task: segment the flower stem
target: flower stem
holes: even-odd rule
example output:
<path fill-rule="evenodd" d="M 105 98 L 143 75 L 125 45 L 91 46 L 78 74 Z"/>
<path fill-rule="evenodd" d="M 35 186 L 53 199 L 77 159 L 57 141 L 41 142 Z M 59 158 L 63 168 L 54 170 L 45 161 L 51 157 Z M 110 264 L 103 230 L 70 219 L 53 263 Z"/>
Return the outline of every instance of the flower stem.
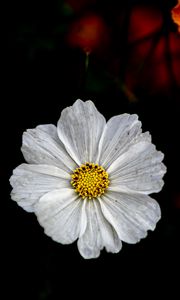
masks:
<path fill-rule="evenodd" d="M 86 73 L 89 65 L 89 54 L 91 53 L 87 52 L 86 51 L 85 65 L 85 69 Z"/>

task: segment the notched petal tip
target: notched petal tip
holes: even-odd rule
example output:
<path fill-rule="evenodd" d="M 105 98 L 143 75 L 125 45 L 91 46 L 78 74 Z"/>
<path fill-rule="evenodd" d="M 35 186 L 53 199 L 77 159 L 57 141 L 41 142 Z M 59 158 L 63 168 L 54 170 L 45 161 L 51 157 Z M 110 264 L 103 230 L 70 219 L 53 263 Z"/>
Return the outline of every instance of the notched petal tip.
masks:
<path fill-rule="evenodd" d="M 90 105 L 93 106 L 97 111 L 97 109 L 93 101 L 89 99 L 85 101 L 81 100 L 83 99 L 78 98 L 73 104 L 73 105 L 68 106 L 64 109 L 62 110 L 61 114 L 62 114 L 67 110 L 71 109 L 72 108 L 77 108 L 77 107 Z"/>
<path fill-rule="evenodd" d="M 99 257 L 100 255 L 100 249 L 95 249 L 91 247 L 84 246 L 81 242 L 81 239 L 79 239 L 77 243 L 77 245 L 79 252 L 84 259 L 94 259 Z"/>

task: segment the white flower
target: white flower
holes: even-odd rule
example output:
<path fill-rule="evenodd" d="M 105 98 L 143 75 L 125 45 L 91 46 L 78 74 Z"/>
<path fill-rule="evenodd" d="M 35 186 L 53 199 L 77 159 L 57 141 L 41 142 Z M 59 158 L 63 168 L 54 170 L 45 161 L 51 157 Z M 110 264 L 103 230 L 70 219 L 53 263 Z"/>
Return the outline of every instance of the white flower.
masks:
<path fill-rule="evenodd" d="M 74 105 L 63 110 L 57 125 L 41 125 L 26 131 L 23 135 L 22 151 L 27 164 L 22 164 L 14 170 L 10 182 L 13 188 L 11 196 L 24 210 L 35 213 L 39 222 L 44 228 L 46 234 L 59 243 L 68 244 L 78 239 L 78 248 L 81 255 L 85 258 L 95 258 L 99 256 L 101 250 L 105 247 L 107 251 L 115 253 L 119 252 L 122 246 L 122 241 L 129 243 L 136 243 L 147 235 L 147 230 L 154 230 L 157 222 L 160 218 L 161 213 L 158 203 L 147 195 L 161 190 L 163 185 L 162 177 L 166 171 L 164 164 L 162 164 L 163 154 L 157 150 L 151 142 L 151 138 L 148 132 L 142 134 L 141 123 L 136 115 L 124 114 L 113 117 L 106 123 L 105 119 L 97 110 L 92 101 L 77 100 Z"/>

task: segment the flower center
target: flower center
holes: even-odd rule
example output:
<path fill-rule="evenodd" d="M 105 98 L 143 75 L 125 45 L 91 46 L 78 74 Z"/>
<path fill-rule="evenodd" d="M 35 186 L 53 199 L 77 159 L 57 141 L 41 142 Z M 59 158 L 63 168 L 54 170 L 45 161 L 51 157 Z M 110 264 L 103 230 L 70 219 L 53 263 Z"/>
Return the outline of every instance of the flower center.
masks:
<path fill-rule="evenodd" d="M 72 179 L 71 183 L 75 190 L 83 199 L 86 198 L 95 198 L 103 194 L 105 190 L 109 185 L 108 173 L 105 170 L 105 169 L 97 164 L 91 163 L 87 163 L 82 165 L 74 170 L 72 176 L 71 174 Z"/>

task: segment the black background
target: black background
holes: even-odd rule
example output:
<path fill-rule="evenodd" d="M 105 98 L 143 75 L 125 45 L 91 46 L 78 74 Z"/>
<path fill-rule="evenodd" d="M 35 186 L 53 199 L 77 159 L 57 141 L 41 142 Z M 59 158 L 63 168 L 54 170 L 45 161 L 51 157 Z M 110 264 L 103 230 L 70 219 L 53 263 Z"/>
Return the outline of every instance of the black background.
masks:
<path fill-rule="evenodd" d="M 67 29 L 72 20 L 77 19 L 87 10 L 99 13 L 107 20 L 109 27 L 113 23 L 111 14 L 118 9 L 131 7 L 131 10 L 138 3 L 149 5 L 150 1 L 124 1 L 120 4 L 112 1 L 96 1 L 71 16 L 64 13 L 63 8 L 63 1 L 28 1 L 24 2 L 16 1 L 8 4 L 7 10 L 8 46 L 6 50 L 5 69 L 4 77 L 6 81 L 5 91 L 2 103 L 2 133 L 1 138 L 3 154 L 1 173 L 2 177 L 2 188 L 6 190 L 2 197 L 2 202 L 6 205 L 6 210 L 2 209 L 3 226 L 1 231 L 5 233 L 5 254 L 1 261 L 5 264 L 6 291 L 4 299 L 8 299 L 8 293 L 12 292 L 13 297 L 18 297 L 24 299 L 60 299 L 69 298 L 72 292 L 74 297 L 97 297 L 97 291 L 101 298 L 105 296 L 118 299 L 141 296 L 145 299 L 152 294 L 155 298 L 158 290 L 161 295 L 170 292 L 170 299 L 176 299 L 176 292 L 178 288 L 179 266 L 180 205 L 178 201 L 179 189 L 179 112 L 180 90 L 178 84 L 174 84 L 167 93 L 160 91 L 149 93 L 149 89 L 137 88 L 136 95 L 138 100 L 134 102 L 128 101 L 126 95 L 111 82 L 107 84 L 105 73 L 106 64 L 116 50 L 117 45 L 115 27 L 111 26 L 112 43 L 107 60 L 92 53 L 87 74 L 84 66 L 85 56 L 81 50 L 72 48 L 67 44 L 64 37 Z M 119 254 L 108 254 L 103 250 L 99 258 L 94 260 L 85 260 L 79 255 L 76 244 L 65 246 L 54 242 L 44 234 L 34 215 L 25 212 L 10 199 L 11 188 L 8 181 L 13 169 L 24 161 L 20 151 L 22 132 L 28 128 L 33 128 L 40 124 L 52 123 L 56 124 L 62 109 L 72 104 L 77 98 L 93 100 L 101 113 L 108 119 L 114 115 L 126 112 L 131 113 L 137 113 L 142 122 L 144 131 L 149 130 L 158 149 L 165 153 L 165 163 L 168 169 L 165 179 L 165 186 L 159 194 L 152 195 L 160 204 L 162 211 L 162 218 L 159 222 L 155 231 L 149 233 L 147 238 L 135 245 L 130 245 L 123 243 L 123 247 Z M 92 89 L 88 83 L 88 74 L 94 70 L 99 74 L 97 88 Z M 161 10 L 172 8 L 176 1 L 153 1 Z M 168 32 L 174 32 L 178 29 L 169 21 Z"/>

